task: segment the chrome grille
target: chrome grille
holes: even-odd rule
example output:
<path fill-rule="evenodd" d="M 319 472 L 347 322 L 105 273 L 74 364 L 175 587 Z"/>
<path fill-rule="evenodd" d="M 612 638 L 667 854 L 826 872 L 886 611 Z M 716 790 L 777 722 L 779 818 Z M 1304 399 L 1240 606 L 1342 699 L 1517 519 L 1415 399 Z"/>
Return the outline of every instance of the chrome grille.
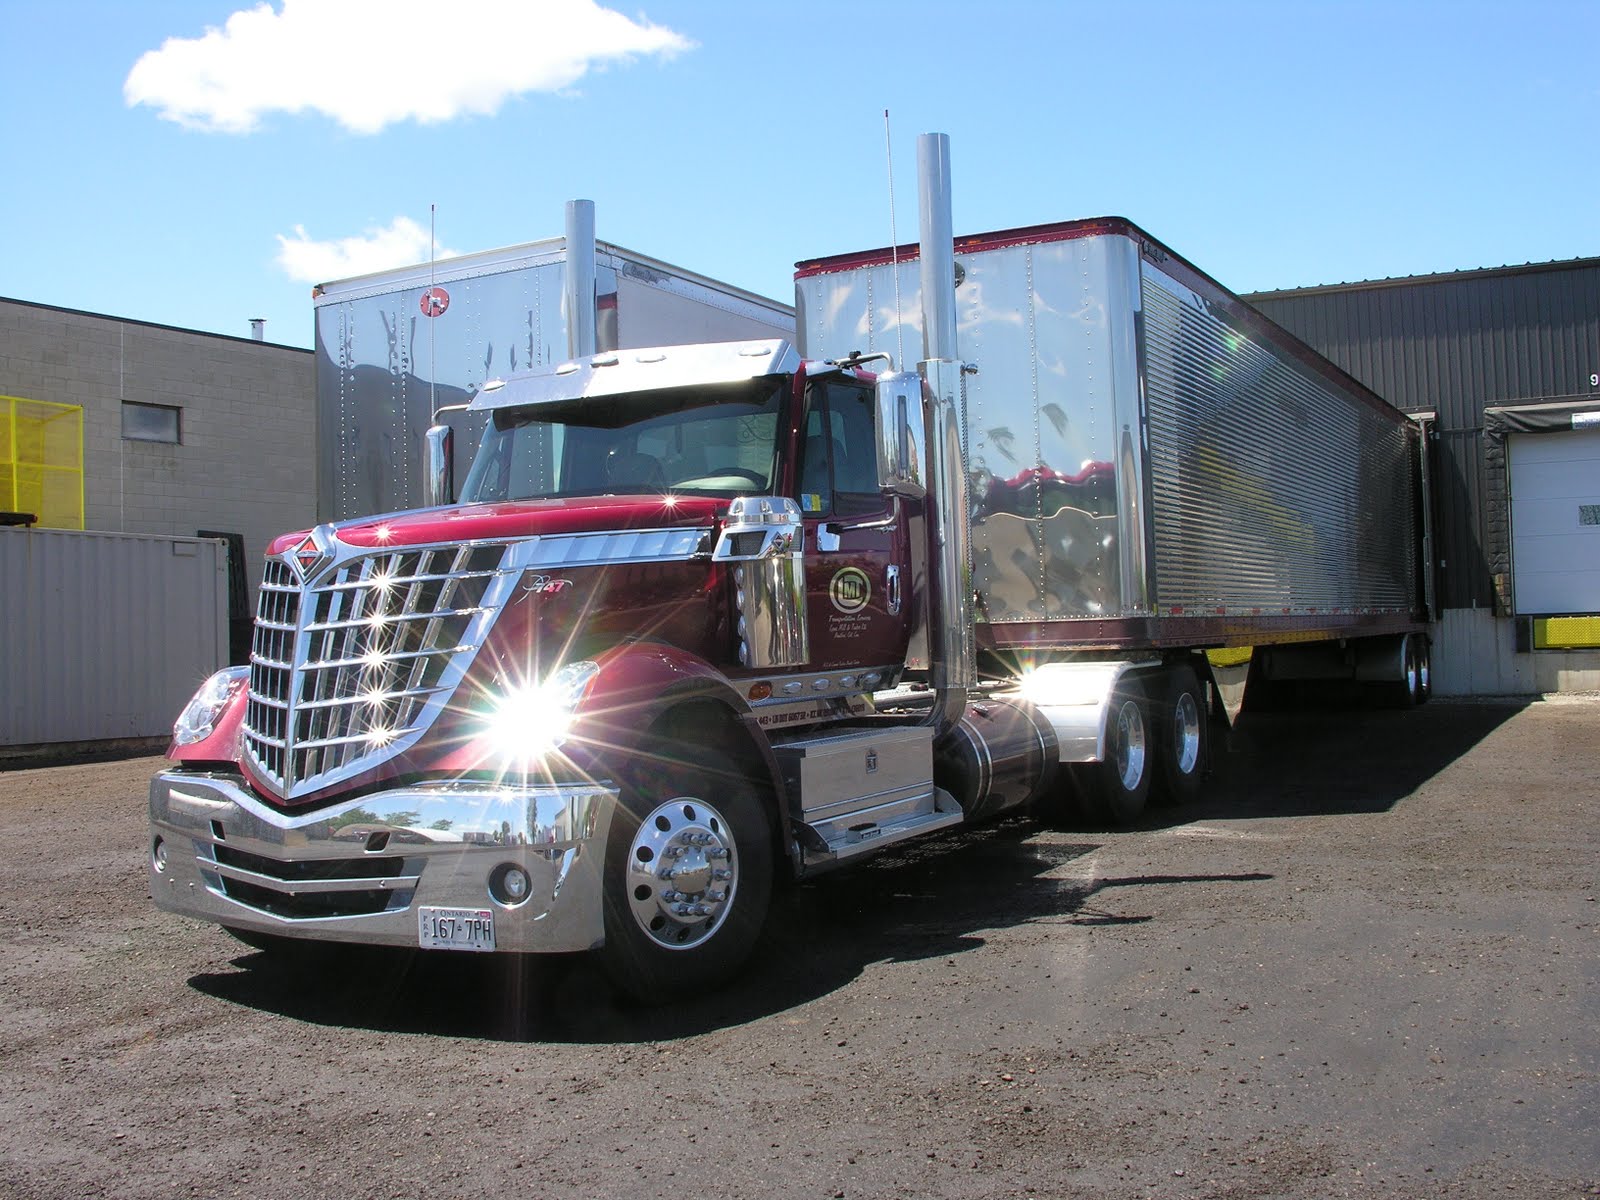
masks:
<path fill-rule="evenodd" d="M 242 905 L 289 920 L 366 915 L 408 907 L 420 877 L 422 860 L 389 855 L 371 855 L 347 859 L 283 859 L 249 852 L 221 843 L 204 843 L 197 847 L 198 863 L 209 886 Z"/>
<path fill-rule="evenodd" d="M 256 767 L 289 799 L 337 782 L 409 746 L 431 722 L 464 672 L 509 588 L 505 543 L 357 552 L 302 584 L 284 560 L 268 560 L 260 590 L 243 735 L 246 750 Z"/>

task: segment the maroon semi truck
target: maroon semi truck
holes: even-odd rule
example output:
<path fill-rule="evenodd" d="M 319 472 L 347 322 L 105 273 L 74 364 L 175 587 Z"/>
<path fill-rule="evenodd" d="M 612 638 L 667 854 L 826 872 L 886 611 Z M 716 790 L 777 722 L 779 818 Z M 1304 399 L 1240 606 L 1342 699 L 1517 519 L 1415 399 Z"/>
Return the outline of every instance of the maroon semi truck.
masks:
<path fill-rule="evenodd" d="M 1417 429 L 1406 419 L 1125 220 L 1076 222 L 955 240 L 949 229 L 947 142 L 924 137 L 921 245 L 802 263 L 797 274 L 801 347 L 776 339 L 595 352 L 485 383 L 464 406 L 487 427 L 457 496 L 448 425 L 429 431 L 431 506 L 289 533 L 268 547 L 250 664 L 211 678 L 177 723 L 169 767 L 151 783 L 150 884 L 156 903 L 272 949 L 303 939 L 484 952 L 597 951 L 621 988 L 648 1000 L 687 999 L 737 969 L 759 939 L 774 884 L 1047 798 L 1077 797 L 1099 820 L 1131 821 L 1154 791 L 1181 802 L 1203 786 L 1217 688 L 1206 650 L 1253 646 L 1251 687 L 1347 678 L 1413 704 L 1428 692 Z M 900 370 L 904 340 L 924 348 L 917 371 Z"/>

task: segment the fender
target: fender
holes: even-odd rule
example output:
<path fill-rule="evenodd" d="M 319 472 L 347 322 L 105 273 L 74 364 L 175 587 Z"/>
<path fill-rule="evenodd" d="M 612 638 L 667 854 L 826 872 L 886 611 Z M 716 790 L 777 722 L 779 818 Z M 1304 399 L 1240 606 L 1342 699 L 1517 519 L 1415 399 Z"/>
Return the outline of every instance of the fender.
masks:
<path fill-rule="evenodd" d="M 748 702 L 719 670 L 698 656 L 668 644 L 642 641 L 616 647 L 595 658 L 601 669 L 584 696 L 561 754 L 584 776 L 600 779 L 613 769 L 610 765 L 639 753 L 647 731 L 673 709 L 688 702 L 708 702 L 724 708 L 743 732 L 773 797 L 782 848 L 790 841 L 787 792 L 777 759 Z"/>

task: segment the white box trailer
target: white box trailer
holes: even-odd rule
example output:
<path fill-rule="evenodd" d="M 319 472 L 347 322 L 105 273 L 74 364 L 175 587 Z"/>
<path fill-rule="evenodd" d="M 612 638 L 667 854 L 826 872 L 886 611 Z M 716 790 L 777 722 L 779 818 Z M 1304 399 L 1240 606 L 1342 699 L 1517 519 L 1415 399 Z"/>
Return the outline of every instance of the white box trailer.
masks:
<path fill-rule="evenodd" d="M 423 502 L 423 437 L 437 409 L 464 403 L 485 380 L 595 352 L 665 344 L 794 337 L 792 307 L 594 238 L 593 206 L 584 200 L 569 203 L 565 236 L 323 284 L 314 289 L 318 431 L 318 519 L 324 521 L 419 507 Z M 463 474 L 481 432 L 481 419 L 453 413 L 458 474 Z"/>

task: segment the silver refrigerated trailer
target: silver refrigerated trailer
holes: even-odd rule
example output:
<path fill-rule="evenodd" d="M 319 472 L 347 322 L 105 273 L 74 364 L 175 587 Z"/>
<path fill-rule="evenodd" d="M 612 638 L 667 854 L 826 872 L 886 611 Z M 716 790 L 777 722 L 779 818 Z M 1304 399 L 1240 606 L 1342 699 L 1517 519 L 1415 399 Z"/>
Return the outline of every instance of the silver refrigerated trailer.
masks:
<path fill-rule="evenodd" d="M 418 507 L 424 502 L 423 437 L 438 409 L 463 405 L 484 381 L 602 351 L 675 343 L 794 337 L 794 311 L 786 305 L 595 238 L 592 202 L 569 202 L 564 236 L 323 284 L 314 289 L 318 447 L 318 519 L 324 521 Z M 483 425 L 481 416 L 453 413 L 459 474 L 469 463 Z"/>
<path fill-rule="evenodd" d="M 979 675 L 999 680 L 1042 676 L 1086 704 L 1076 740 L 1063 729 L 1062 758 L 1089 772 L 1141 778 L 1106 711 L 1131 690 L 1156 714 L 1155 733 L 1204 749 L 1198 714 L 1160 717 L 1185 702 L 1190 677 L 1248 685 L 1254 704 L 1339 680 L 1369 684 L 1386 700 L 1418 704 L 1429 692 L 1425 435 L 1414 422 L 1131 222 L 1105 217 L 954 238 L 954 323 L 964 364 L 961 435 L 967 474 L 970 586 Z M 796 267 L 797 314 L 803 353 L 816 359 L 885 353 L 898 363 L 924 346 L 919 247 L 911 245 L 806 261 Z M 1136 808 L 1112 778 L 1107 802 L 1113 816 Z M 1160 746 L 1158 762 L 1185 755 Z"/>

